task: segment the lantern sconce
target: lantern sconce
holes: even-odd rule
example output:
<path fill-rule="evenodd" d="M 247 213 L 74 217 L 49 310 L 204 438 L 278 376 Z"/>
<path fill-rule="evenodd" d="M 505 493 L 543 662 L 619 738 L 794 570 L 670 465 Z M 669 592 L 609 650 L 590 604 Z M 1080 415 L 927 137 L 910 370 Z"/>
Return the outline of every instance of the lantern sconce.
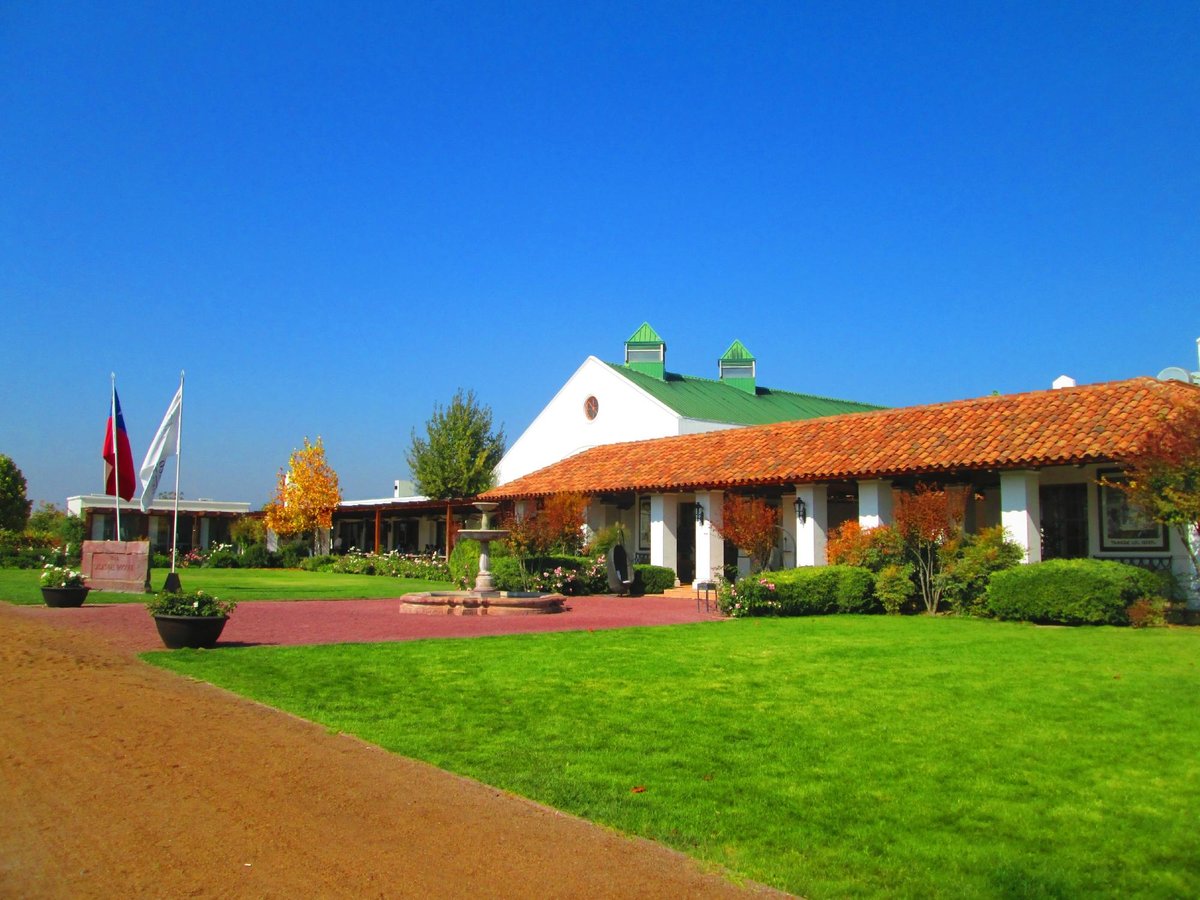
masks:
<path fill-rule="evenodd" d="M 695 520 L 698 525 L 703 525 L 705 521 L 705 512 L 701 502 L 695 502 Z"/>
<path fill-rule="evenodd" d="M 805 500 L 797 495 L 794 504 L 796 516 L 800 524 L 802 525 L 806 524 L 808 515 L 807 506 Z"/>

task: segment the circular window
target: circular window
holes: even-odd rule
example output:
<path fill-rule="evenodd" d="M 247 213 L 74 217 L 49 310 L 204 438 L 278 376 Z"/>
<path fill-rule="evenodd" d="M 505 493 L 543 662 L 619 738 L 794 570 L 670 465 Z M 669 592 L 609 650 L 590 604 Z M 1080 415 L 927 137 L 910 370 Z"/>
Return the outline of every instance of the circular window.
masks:
<path fill-rule="evenodd" d="M 585 400 L 584 407 L 585 416 L 590 420 L 594 420 L 598 412 L 598 399 L 594 396 L 590 396 Z"/>

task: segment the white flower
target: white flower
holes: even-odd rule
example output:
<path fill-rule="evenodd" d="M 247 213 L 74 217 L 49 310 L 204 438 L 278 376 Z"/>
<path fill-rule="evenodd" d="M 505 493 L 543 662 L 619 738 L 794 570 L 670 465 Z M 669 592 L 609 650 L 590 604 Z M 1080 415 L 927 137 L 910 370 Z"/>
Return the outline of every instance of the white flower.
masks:
<path fill-rule="evenodd" d="M 198 600 L 194 601 L 193 606 L 197 610 L 199 606 L 199 601 Z"/>

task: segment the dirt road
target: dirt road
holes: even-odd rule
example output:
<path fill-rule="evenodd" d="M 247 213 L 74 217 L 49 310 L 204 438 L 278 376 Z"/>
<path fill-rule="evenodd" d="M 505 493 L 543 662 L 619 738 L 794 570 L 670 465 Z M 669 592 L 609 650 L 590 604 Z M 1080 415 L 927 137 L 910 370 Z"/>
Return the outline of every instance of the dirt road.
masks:
<path fill-rule="evenodd" d="M 54 623 L 0 602 L 0 895 L 7 897 L 175 896 L 318 897 L 743 897 L 753 886 L 739 888 L 687 858 L 654 844 L 628 838 L 321 728 L 204 685 L 146 666 L 121 642 L 58 618 Z"/>

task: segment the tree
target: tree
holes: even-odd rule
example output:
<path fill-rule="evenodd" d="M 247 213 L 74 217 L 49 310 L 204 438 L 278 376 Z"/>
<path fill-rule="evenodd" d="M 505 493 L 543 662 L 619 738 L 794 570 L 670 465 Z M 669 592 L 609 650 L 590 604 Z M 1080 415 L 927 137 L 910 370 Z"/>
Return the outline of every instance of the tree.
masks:
<path fill-rule="evenodd" d="M 31 502 L 26 498 L 27 482 L 24 475 L 11 458 L 0 453 L 0 529 L 15 531 L 23 531 L 30 516 Z"/>
<path fill-rule="evenodd" d="M 897 492 L 894 526 L 904 540 L 906 553 L 914 567 L 917 584 L 927 611 L 932 614 L 938 610 L 946 581 L 941 575 L 946 562 L 957 554 L 965 511 L 966 493 L 962 490 L 941 489 L 925 484 L 917 484 L 915 492 Z"/>
<path fill-rule="evenodd" d="M 1200 472 L 1200 401 L 1194 400 L 1163 415 L 1157 427 L 1150 431 L 1126 466 L 1127 478 L 1103 482 L 1109 486 L 1123 491 L 1133 504 L 1155 520 L 1174 529 L 1180 537 L 1192 564 L 1195 580 L 1200 584 Z"/>
<path fill-rule="evenodd" d="M 26 526 L 29 531 L 50 534 L 57 534 L 63 522 L 66 518 L 66 514 L 54 504 L 49 502 L 42 502 L 35 511 L 30 514 Z"/>
<path fill-rule="evenodd" d="M 585 513 L 588 501 L 583 494 L 576 492 L 560 492 L 547 498 L 537 513 L 519 519 L 511 515 L 505 522 L 505 526 L 510 532 L 508 540 L 515 554 L 524 557 L 556 554 L 576 555 L 580 552 L 583 539 L 582 527 L 585 521 Z"/>
<path fill-rule="evenodd" d="M 494 486 L 494 470 L 504 453 L 506 439 L 502 429 L 493 432 L 491 409 L 479 404 L 472 390 L 465 393 L 459 388 L 448 407 L 435 406 L 433 414 L 426 424 L 426 437 L 422 438 L 413 430 L 411 448 L 407 456 L 407 461 L 419 492 L 431 498 L 445 499 L 473 496 Z"/>
<path fill-rule="evenodd" d="M 252 515 L 244 515 L 235 520 L 230 527 L 230 538 L 242 550 L 252 545 L 264 543 L 266 527 L 263 518 Z"/>
<path fill-rule="evenodd" d="M 493 486 L 495 478 L 494 470 L 505 450 L 505 436 L 502 428 L 494 431 L 491 408 L 479 404 L 472 390 L 465 393 L 460 387 L 446 409 L 436 404 L 432 415 L 425 425 L 426 436 L 421 438 L 413 428 L 411 447 L 407 455 L 407 461 L 418 491 L 427 497 L 442 500 L 475 496 Z M 451 549 L 451 509 L 447 503 L 447 557 Z"/>
<path fill-rule="evenodd" d="M 723 524 L 716 530 L 722 538 L 731 542 L 751 559 L 753 570 L 761 570 L 766 566 L 777 541 L 778 511 L 763 499 L 732 494 L 726 497 L 722 512 Z"/>
<path fill-rule="evenodd" d="M 265 521 L 268 528 L 283 536 L 296 535 L 312 532 L 314 536 L 314 550 L 319 552 L 323 549 L 322 532 L 327 532 L 332 523 L 332 513 L 341 500 L 337 474 L 327 462 L 321 437 L 312 445 L 305 436 L 303 448 L 292 451 L 288 470 L 279 469 L 275 495 L 265 508 Z"/>

